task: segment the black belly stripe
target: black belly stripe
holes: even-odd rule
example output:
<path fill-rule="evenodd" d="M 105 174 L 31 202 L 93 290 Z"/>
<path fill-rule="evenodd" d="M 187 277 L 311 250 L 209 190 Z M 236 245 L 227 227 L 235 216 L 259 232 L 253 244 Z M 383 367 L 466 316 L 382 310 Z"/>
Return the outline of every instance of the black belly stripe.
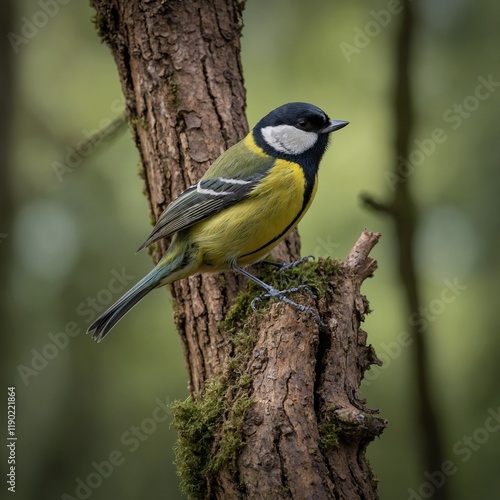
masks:
<path fill-rule="evenodd" d="M 241 256 L 240 258 L 250 256 L 262 250 L 281 238 L 285 235 L 301 216 L 304 212 L 310 200 L 315 182 L 315 174 L 311 182 L 307 175 L 305 176 L 306 184 L 304 195 L 303 204 L 301 209 L 296 216 L 286 228 L 278 235 L 265 244 L 253 251 Z"/>
<path fill-rule="evenodd" d="M 253 251 L 242 256 L 240 257 L 246 257 L 256 253 L 262 250 L 273 243 L 281 238 L 289 230 L 300 217 L 304 211 L 304 205 L 301 210 L 289 225 L 277 236 L 268 242 L 257 249 Z"/>
<path fill-rule="evenodd" d="M 323 134 L 319 135 L 318 140 L 314 148 L 306 151 L 300 155 L 294 155 L 282 154 L 276 155 L 276 150 L 270 147 L 264 139 L 261 133 L 254 135 L 254 139 L 257 145 L 270 156 L 274 157 L 278 157 L 295 164 L 299 165 L 304 175 L 305 183 L 304 195 L 302 208 L 290 224 L 286 227 L 284 231 L 264 245 L 257 249 L 242 256 L 247 257 L 262 250 L 282 237 L 297 221 L 303 213 L 307 206 L 311 198 L 316 181 L 319 164 L 328 143 L 328 134 Z"/>

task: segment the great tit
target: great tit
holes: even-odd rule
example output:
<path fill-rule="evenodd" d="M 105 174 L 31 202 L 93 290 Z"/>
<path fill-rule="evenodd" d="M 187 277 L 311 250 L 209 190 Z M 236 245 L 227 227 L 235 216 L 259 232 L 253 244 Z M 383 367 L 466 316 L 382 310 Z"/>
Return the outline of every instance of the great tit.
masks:
<path fill-rule="evenodd" d="M 198 183 L 188 188 L 164 210 L 147 240 L 141 245 L 140 250 L 165 237 L 172 236 L 171 244 L 155 268 L 89 326 L 88 332 L 93 332 L 93 339 L 101 341 L 118 321 L 147 294 L 154 289 L 198 273 L 220 271 L 231 269 L 254 281 L 266 290 L 267 297 L 274 297 L 303 310 L 308 309 L 293 302 L 284 296 L 287 291 L 279 291 L 263 282 L 241 267 L 255 263 L 265 258 L 274 247 L 294 229 L 311 204 L 317 188 L 317 177 L 319 165 L 328 144 L 330 133 L 347 126 L 347 121 L 332 120 L 318 107 L 305 103 L 295 102 L 280 106 L 261 119 L 244 139 L 224 152 L 206 172 Z"/>

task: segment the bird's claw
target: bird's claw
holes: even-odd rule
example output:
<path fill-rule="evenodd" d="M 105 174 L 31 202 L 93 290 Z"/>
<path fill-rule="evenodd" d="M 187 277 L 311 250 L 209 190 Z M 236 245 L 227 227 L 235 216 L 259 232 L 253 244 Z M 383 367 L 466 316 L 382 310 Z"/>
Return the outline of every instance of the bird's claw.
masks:
<path fill-rule="evenodd" d="M 263 294 L 254 298 L 251 303 L 251 307 L 254 312 L 257 309 L 256 304 L 256 303 L 261 301 L 263 297 L 263 295 L 265 299 L 267 295 L 268 296 L 270 295 L 268 294 Z"/>
<path fill-rule="evenodd" d="M 307 292 L 311 297 L 315 299 L 317 298 L 308 285 L 299 285 L 299 286 L 285 290 L 277 290 L 264 293 L 254 298 L 251 303 L 252 310 L 256 310 L 256 304 L 265 299 L 275 298 L 293 307 L 302 312 L 307 312 L 313 316 L 314 316 L 317 322 L 320 327 L 326 327 L 327 325 L 322 321 L 317 313 L 311 308 L 294 302 L 286 297 L 286 294 L 293 293 L 302 290 Z"/>
<path fill-rule="evenodd" d="M 311 259 L 315 259 L 316 258 L 312 255 L 308 255 L 297 260 L 289 263 L 283 263 L 276 272 L 280 273 L 288 269 L 294 268 L 295 267 L 304 263 Z"/>

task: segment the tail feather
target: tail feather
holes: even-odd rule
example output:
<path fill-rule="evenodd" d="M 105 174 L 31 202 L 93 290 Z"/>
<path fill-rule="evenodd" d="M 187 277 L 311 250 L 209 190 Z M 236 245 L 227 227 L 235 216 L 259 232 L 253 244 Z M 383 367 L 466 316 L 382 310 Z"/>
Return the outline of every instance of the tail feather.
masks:
<path fill-rule="evenodd" d="M 167 269 L 163 268 L 155 268 L 124 295 L 89 326 L 87 333 L 93 332 L 92 335 L 93 339 L 100 342 L 116 324 L 126 314 L 141 300 L 152 290 L 166 283 L 161 279 L 169 274 Z"/>
<path fill-rule="evenodd" d="M 172 245 L 158 265 L 88 327 L 87 333 L 92 332 L 93 339 L 100 342 L 116 324 L 127 313 L 152 290 L 178 279 L 183 278 L 193 273 L 196 269 L 197 264 L 196 255 L 189 251 L 189 246 L 186 241 L 175 244 L 172 241 Z"/>

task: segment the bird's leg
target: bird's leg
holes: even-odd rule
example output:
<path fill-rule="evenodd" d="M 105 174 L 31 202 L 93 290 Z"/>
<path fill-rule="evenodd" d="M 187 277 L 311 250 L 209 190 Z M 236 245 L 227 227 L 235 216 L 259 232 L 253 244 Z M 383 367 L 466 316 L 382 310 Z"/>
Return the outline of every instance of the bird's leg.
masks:
<path fill-rule="evenodd" d="M 267 292 L 253 299 L 251 305 L 255 311 L 256 306 L 255 304 L 265 298 L 275 298 L 303 312 L 308 312 L 315 317 L 319 325 L 323 327 L 326 326 L 321 320 L 316 312 L 312 308 L 297 303 L 289 299 L 284 295 L 302 290 L 306 290 L 314 299 L 316 297 L 307 285 L 299 285 L 299 286 L 284 290 L 279 290 L 269 285 L 247 271 L 238 266 L 234 260 L 231 264 L 232 269 L 236 272 L 244 276 L 257 284 Z"/>

